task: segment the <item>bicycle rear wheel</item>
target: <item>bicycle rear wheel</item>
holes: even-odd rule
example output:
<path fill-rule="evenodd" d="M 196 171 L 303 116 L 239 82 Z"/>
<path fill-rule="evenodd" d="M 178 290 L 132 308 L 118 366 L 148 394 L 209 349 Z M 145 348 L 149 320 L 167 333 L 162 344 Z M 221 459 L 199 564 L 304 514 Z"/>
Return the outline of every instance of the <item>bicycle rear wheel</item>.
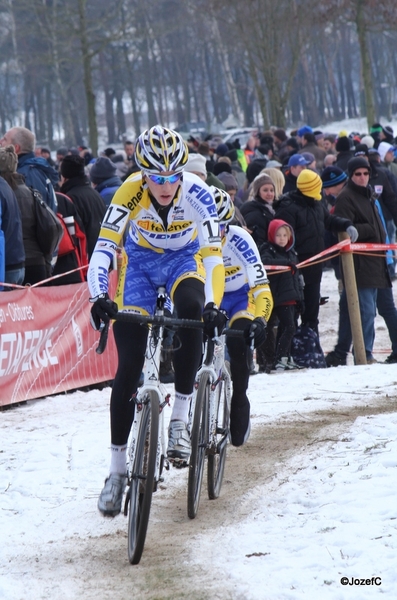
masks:
<path fill-rule="evenodd" d="M 230 376 L 228 372 L 224 372 L 222 379 L 218 384 L 215 391 L 215 407 L 217 418 L 215 439 L 216 443 L 216 447 L 211 449 L 208 454 L 207 473 L 207 479 L 208 495 L 209 499 L 215 499 L 219 497 L 222 484 L 226 459 L 227 445 L 229 433 L 230 417 L 231 385 Z"/>
<path fill-rule="evenodd" d="M 188 496 L 187 505 L 189 518 L 193 519 L 197 515 L 199 504 L 204 468 L 206 451 L 208 436 L 208 416 L 210 387 L 211 383 L 208 373 L 204 373 L 200 379 L 199 386 L 197 392 L 192 429 L 191 442 L 192 447 L 189 464 L 188 483 Z"/>
<path fill-rule="evenodd" d="M 159 415 L 159 397 L 157 392 L 153 390 L 148 392 L 143 406 L 139 430 L 136 442 L 135 454 L 129 491 L 128 544 L 128 556 L 131 564 L 138 564 L 142 556 L 148 525 L 154 482 L 158 441 Z"/>

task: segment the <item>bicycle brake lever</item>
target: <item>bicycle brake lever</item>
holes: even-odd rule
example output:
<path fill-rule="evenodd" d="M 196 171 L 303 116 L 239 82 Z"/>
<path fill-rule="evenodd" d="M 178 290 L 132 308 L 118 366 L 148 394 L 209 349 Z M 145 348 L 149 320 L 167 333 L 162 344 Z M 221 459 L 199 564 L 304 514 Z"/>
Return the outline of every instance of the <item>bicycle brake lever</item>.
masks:
<path fill-rule="evenodd" d="M 102 323 L 99 332 L 100 330 L 100 337 L 98 345 L 96 349 L 96 353 L 100 355 L 104 352 L 107 344 L 108 338 L 108 334 L 109 330 L 110 322 L 106 322 L 108 323 Z"/>

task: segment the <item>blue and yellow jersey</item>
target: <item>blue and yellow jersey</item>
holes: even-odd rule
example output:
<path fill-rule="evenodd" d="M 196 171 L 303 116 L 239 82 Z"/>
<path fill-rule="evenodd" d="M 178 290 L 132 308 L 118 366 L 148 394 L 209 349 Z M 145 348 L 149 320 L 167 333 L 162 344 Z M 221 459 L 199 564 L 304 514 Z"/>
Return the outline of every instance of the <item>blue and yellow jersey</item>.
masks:
<path fill-rule="evenodd" d="M 145 249 L 151 252 L 163 255 L 167 253 L 184 252 L 191 254 L 200 252 L 206 274 L 206 281 L 205 285 L 206 301 L 220 304 L 224 287 L 224 271 L 222 259 L 222 251 L 215 202 L 209 187 L 199 178 L 193 174 L 186 172 L 166 217 L 165 223 L 152 204 L 148 190 L 143 182 L 141 173 L 137 173 L 128 178 L 115 194 L 104 218 L 94 252 L 91 259 L 87 278 L 90 292 L 92 297 L 108 291 L 108 270 L 118 247 L 123 245 L 123 238 L 128 261 L 134 261 L 134 251 Z"/>
<path fill-rule="evenodd" d="M 255 305 L 254 313 L 254 317 L 264 317 L 268 322 L 273 306 L 273 300 L 266 272 L 262 263 L 257 246 L 250 234 L 242 228 L 238 226 L 231 225 L 222 242 L 223 261 L 225 269 L 225 294 L 236 293 L 244 288 L 247 290 Z"/>

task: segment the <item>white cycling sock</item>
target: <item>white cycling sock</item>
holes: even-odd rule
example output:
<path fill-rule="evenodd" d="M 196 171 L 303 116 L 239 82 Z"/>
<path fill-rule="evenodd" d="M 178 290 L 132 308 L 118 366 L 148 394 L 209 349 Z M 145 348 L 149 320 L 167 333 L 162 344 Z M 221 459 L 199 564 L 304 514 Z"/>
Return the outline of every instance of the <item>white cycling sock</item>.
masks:
<path fill-rule="evenodd" d="M 115 473 L 126 474 L 126 467 L 127 445 L 122 446 L 111 444 L 111 456 L 110 473 Z"/>
<path fill-rule="evenodd" d="M 186 424 L 188 423 L 189 417 L 190 402 L 192 397 L 192 394 L 185 395 L 175 391 L 175 399 L 171 416 L 171 420 L 177 420 L 182 421 Z"/>

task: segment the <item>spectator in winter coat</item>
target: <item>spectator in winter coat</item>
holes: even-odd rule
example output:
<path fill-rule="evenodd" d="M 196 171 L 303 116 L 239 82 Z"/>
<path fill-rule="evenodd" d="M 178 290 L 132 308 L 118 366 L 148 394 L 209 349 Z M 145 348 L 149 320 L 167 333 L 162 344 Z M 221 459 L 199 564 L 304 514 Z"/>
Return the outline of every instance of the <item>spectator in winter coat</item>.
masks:
<path fill-rule="evenodd" d="M 268 165 L 262 172 L 270 176 L 273 182 L 275 189 L 275 200 L 278 200 L 281 195 L 282 195 L 285 184 L 285 179 L 284 175 L 280 169 L 272 167 Z"/>
<path fill-rule="evenodd" d="M 90 258 L 95 246 L 100 229 L 106 210 L 105 202 L 98 192 L 91 187 L 89 180 L 85 173 L 84 159 L 77 155 L 68 155 L 63 160 L 61 164 L 61 192 L 69 196 L 72 200 L 77 210 L 82 221 L 87 239 L 87 249 L 89 258 Z"/>
<path fill-rule="evenodd" d="M 367 134 L 362 137 L 360 141 L 361 144 L 365 144 L 369 150 L 370 149 L 373 148 L 375 143 L 374 139 L 371 135 Z"/>
<path fill-rule="evenodd" d="M 284 195 L 275 203 L 276 218 L 285 220 L 293 228 L 295 235 L 295 248 L 300 262 L 308 259 L 323 251 L 325 247 L 325 231 L 329 230 L 334 232 L 347 231 L 354 242 L 357 236 L 357 232 L 350 220 L 331 215 L 322 199 L 322 182 L 319 174 L 307 169 L 300 173 L 297 180 L 297 190 Z M 318 333 L 318 320 L 321 282 L 323 265 L 319 263 L 302 269 L 305 283 L 304 294 L 305 311 L 302 315 L 302 324 L 308 326 Z"/>
<path fill-rule="evenodd" d="M 291 137 L 287 139 L 285 148 L 283 150 L 276 154 L 276 156 L 283 165 L 287 165 L 290 157 L 297 153 L 300 148 L 299 144 L 296 137 Z"/>
<path fill-rule="evenodd" d="M 108 207 L 115 193 L 122 184 L 121 179 L 117 176 L 115 164 L 107 157 L 99 157 L 92 165 L 89 172 L 89 176 L 93 187 L 102 197 L 105 203 L 106 207 Z"/>
<path fill-rule="evenodd" d="M 64 157 L 68 155 L 68 147 L 64 146 L 57 149 L 56 154 L 56 160 L 55 167 L 59 174 L 60 172 L 60 167 L 61 163 L 64 158 Z"/>
<path fill-rule="evenodd" d="M 13 145 L 18 158 L 18 166 L 17 171 L 23 175 L 27 186 L 37 189 L 50 208 L 56 212 L 56 201 L 54 187 L 58 186 L 58 173 L 44 158 L 35 156 L 35 136 L 31 131 L 23 127 L 14 127 L 8 131 L 0 141 L 0 146 L 3 147 Z"/>
<path fill-rule="evenodd" d="M 83 266 L 88 265 L 88 256 L 86 250 L 86 239 L 84 239 L 84 228 L 80 217 L 72 200 L 67 196 L 60 192 L 56 192 L 58 207 L 58 212 L 63 218 L 68 231 L 63 237 L 60 244 L 57 260 L 53 270 L 53 276 L 64 275 L 50 281 L 48 285 L 68 285 L 85 281 L 86 270 L 79 269 Z"/>
<path fill-rule="evenodd" d="M 238 152 L 237 148 L 233 148 L 227 152 L 226 156 L 228 156 L 231 161 L 232 173 L 236 179 L 238 184 L 238 190 L 244 188 L 245 178 L 245 173 L 239 161 Z"/>
<path fill-rule="evenodd" d="M 23 281 L 21 283 L 24 285 L 31 285 L 42 281 L 47 278 L 46 259 L 40 247 L 36 231 L 36 225 L 35 202 L 31 189 L 26 186 L 23 175 L 17 173 L 18 158 L 12 145 L 4 148 L 0 148 L 0 175 L 7 181 L 14 193 L 17 201 L 21 216 L 23 243 L 25 254 L 25 268 Z"/>
<path fill-rule="evenodd" d="M 336 202 L 336 197 L 343 188 L 346 183 L 348 178 L 345 172 L 333 165 L 328 167 L 327 167 L 322 171 L 321 178 L 323 183 L 323 187 L 322 189 L 328 210 L 332 213 Z M 339 242 L 338 237 L 330 231 L 326 230 L 325 235 L 325 247 L 328 248 L 333 246 Z M 336 278 L 340 281 L 339 255 L 330 259 L 330 266 L 334 269 Z"/>
<path fill-rule="evenodd" d="M 206 158 L 202 155 L 198 153 L 194 153 L 190 152 L 187 163 L 184 167 L 184 171 L 190 172 L 195 174 L 198 176 L 210 186 L 213 185 L 218 188 L 225 189 L 223 182 L 215 175 L 211 172 L 207 172 L 207 162 Z M 230 170 L 231 173 L 231 167 Z"/>
<path fill-rule="evenodd" d="M 287 146 L 288 137 L 284 129 L 278 128 L 273 132 L 274 148 L 276 155 L 281 161 L 287 157 L 289 153 Z"/>
<path fill-rule="evenodd" d="M 379 144 L 382 140 L 380 138 L 380 134 L 382 130 L 382 125 L 379 123 L 375 123 L 371 126 L 370 130 L 370 134 L 374 141 L 374 143 L 373 147 L 377 148 Z"/>
<path fill-rule="evenodd" d="M 296 268 L 297 256 L 293 249 L 294 243 L 294 234 L 290 225 L 283 220 L 275 219 L 269 224 L 268 235 L 268 241 L 262 245 L 260 251 L 261 259 L 264 265 L 276 265 L 289 267 L 288 271 L 274 272 L 269 276 L 270 287 L 274 303 L 273 311 L 278 319 L 278 325 L 277 342 L 274 360 L 266 363 L 265 371 L 269 372 L 275 367 L 277 371 L 291 370 L 299 368 L 290 356 L 292 340 L 296 330 L 296 308 L 301 309 L 303 302 L 302 284 Z"/>
<path fill-rule="evenodd" d="M 305 133 L 302 137 L 302 149 L 298 151 L 300 154 L 305 153 L 310 153 L 315 156 L 316 164 L 316 169 L 321 171 L 326 153 L 323 149 L 318 146 L 314 133 Z"/>
<path fill-rule="evenodd" d="M 25 263 L 25 252 L 23 242 L 23 238 L 21 216 L 19 208 L 14 192 L 4 178 L 0 176 L 1 223 L 0 228 L 4 232 L 5 250 L 5 283 L 22 285 L 24 279 Z M 3 291 L 12 291 L 13 288 L 5 286 Z"/>
<path fill-rule="evenodd" d="M 376 362 L 372 354 L 375 335 L 374 323 L 377 309 L 386 321 L 396 352 L 392 354 L 387 361 L 392 363 L 397 361 L 397 318 L 391 290 L 392 286 L 384 252 L 373 252 L 353 255 L 362 326 L 367 363 Z M 368 160 L 363 156 L 352 158 L 348 165 L 349 180 L 337 197 L 334 214 L 351 220 L 357 228 L 359 243 L 380 244 L 385 243 L 386 233 L 381 214 L 381 207 L 376 205 L 377 200 L 369 183 L 370 171 Z M 343 290 L 340 301 L 338 341 L 333 351 L 327 355 L 326 362 L 328 366 L 346 365 L 346 355 L 350 350 L 352 339 L 345 289 Z M 392 326 L 392 332 L 390 327 L 389 322 Z"/>
<path fill-rule="evenodd" d="M 326 168 L 331 166 L 335 164 L 337 159 L 336 154 L 327 154 L 324 160 L 323 167 L 324 167 L 323 171 Z"/>
<path fill-rule="evenodd" d="M 131 168 L 134 168 L 135 162 L 132 163 L 125 160 L 124 153 L 115 153 L 108 157 L 115 166 L 116 168 L 116 176 L 120 178 L 123 183 L 132 173 Z"/>
<path fill-rule="evenodd" d="M 271 178 L 266 174 L 259 174 L 254 180 L 252 184 L 253 199 L 242 204 L 241 208 L 241 212 L 247 227 L 259 249 L 267 239 L 267 233 L 270 221 L 274 218 L 275 210 L 274 212 L 273 203 L 275 199 L 275 187 Z"/>
<path fill-rule="evenodd" d="M 370 166 L 370 177 L 369 184 L 374 191 L 380 204 L 386 224 L 386 228 L 390 243 L 394 243 L 396 238 L 397 212 L 397 181 L 390 171 L 381 166 L 379 151 L 375 149 L 368 150 L 365 144 L 359 144 L 356 148 L 355 157 L 360 156 L 366 159 Z M 390 275 L 393 279 L 395 266 L 392 262 L 389 266 Z"/>
<path fill-rule="evenodd" d="M 93 156 L 88 147 L 83 145 L 78 147 L 78 152 L 80 156 L 84 159 L 84 163 L 86 167 L 93 159 Z"/>
<path fill-rule="evenodd" d="M 393 128 L 389 125 L 385 125 L 387 126 L 381 126 L 381 130 L 379 133 L 379 137 L 380 143 L 382 142 L 386 142 L 392 144 L 394 143 L 394 133 Z"/>
<path fill-rule="evenodd" d="M 242 203 L 235 197 L 239 189 L 239 185 L 234 175 L 230 173 L 226 172 L 220 172 L 217 176 L 221 181 L 225 187 L 225 191 L 227 191 L 230 196 L 237 207 L 240 208 Z"/>
<path fill-rule="evenodd" d="M 397 163 L 394 162 L 395 158 L 395 147 L 387 142 L 381 142 L 378 147 L 378 151 L 380 156 L 381 165 L 391 171 L 392 174 L 397 177 Z"/>
<path fill-rule="evenodd" d="M 308 162 L 307 168 L 317 172 L 319 172 L 317 168 L 316 158 L 315 157 L 312 153 L 308 152 L 302 152 L 301 154 Z"/>
<path fill-rule="evenodd" d="M 335 146 L 337 154 L 337 159 L 335 165 L 344 171 L 348 170 L 347 169 L 347 164 L 350 159 L 353 158 L 354 154 L 351 141 L 347 136 L 343 136 L 338 138 Z"/>
<path fill-rule="evenodd" d="M 336 148 L 335 150 L 336 139 L 334 135 L 325 135 L 325 136 L 323 140 L 323 149 L 326 151 L 327 155 L 332 154 L 332 155 L 336 155 Z"/>
<path fill-rule="evenodd" d="M 240 189 L 237 194 L 237 202 L 243 203 L 252 198 L 252 183 L 257 175 L 259 175 L 266 166 L 268 164 L 268 160 L 264 158 L 255 158 L 255 156 L 249 164 L 248 164 L 245 176 L 246 177 L 243 188 Z"/>
<path fill-rule="evenodd" d="M 49 165 L 55 168 L 56 165 L 54 160 L 52 159 L 50 150 L 47 148 L 41 148 L 41 156 L 47 161 Z"/>
<path fill-rule="evenodd" d="M 305 134 L 313 134 L 313 128 L 308 125 L 303 125 L 303 126 L 299 128 L 296 132 L 296 139 L 301 149 L 303 145 L 303 138 Z"/>
<path fill-rule="evenodd" d="M 302 155 L 297 153 L 291 156 L 288 162 L 287 169 L 284 174 L 285 178 L 285 185 L 283 189 L 284 194 L 297 189 L 297 179 L 300 173 L 305 169 L 306 169 L 309 163 Z"/>

